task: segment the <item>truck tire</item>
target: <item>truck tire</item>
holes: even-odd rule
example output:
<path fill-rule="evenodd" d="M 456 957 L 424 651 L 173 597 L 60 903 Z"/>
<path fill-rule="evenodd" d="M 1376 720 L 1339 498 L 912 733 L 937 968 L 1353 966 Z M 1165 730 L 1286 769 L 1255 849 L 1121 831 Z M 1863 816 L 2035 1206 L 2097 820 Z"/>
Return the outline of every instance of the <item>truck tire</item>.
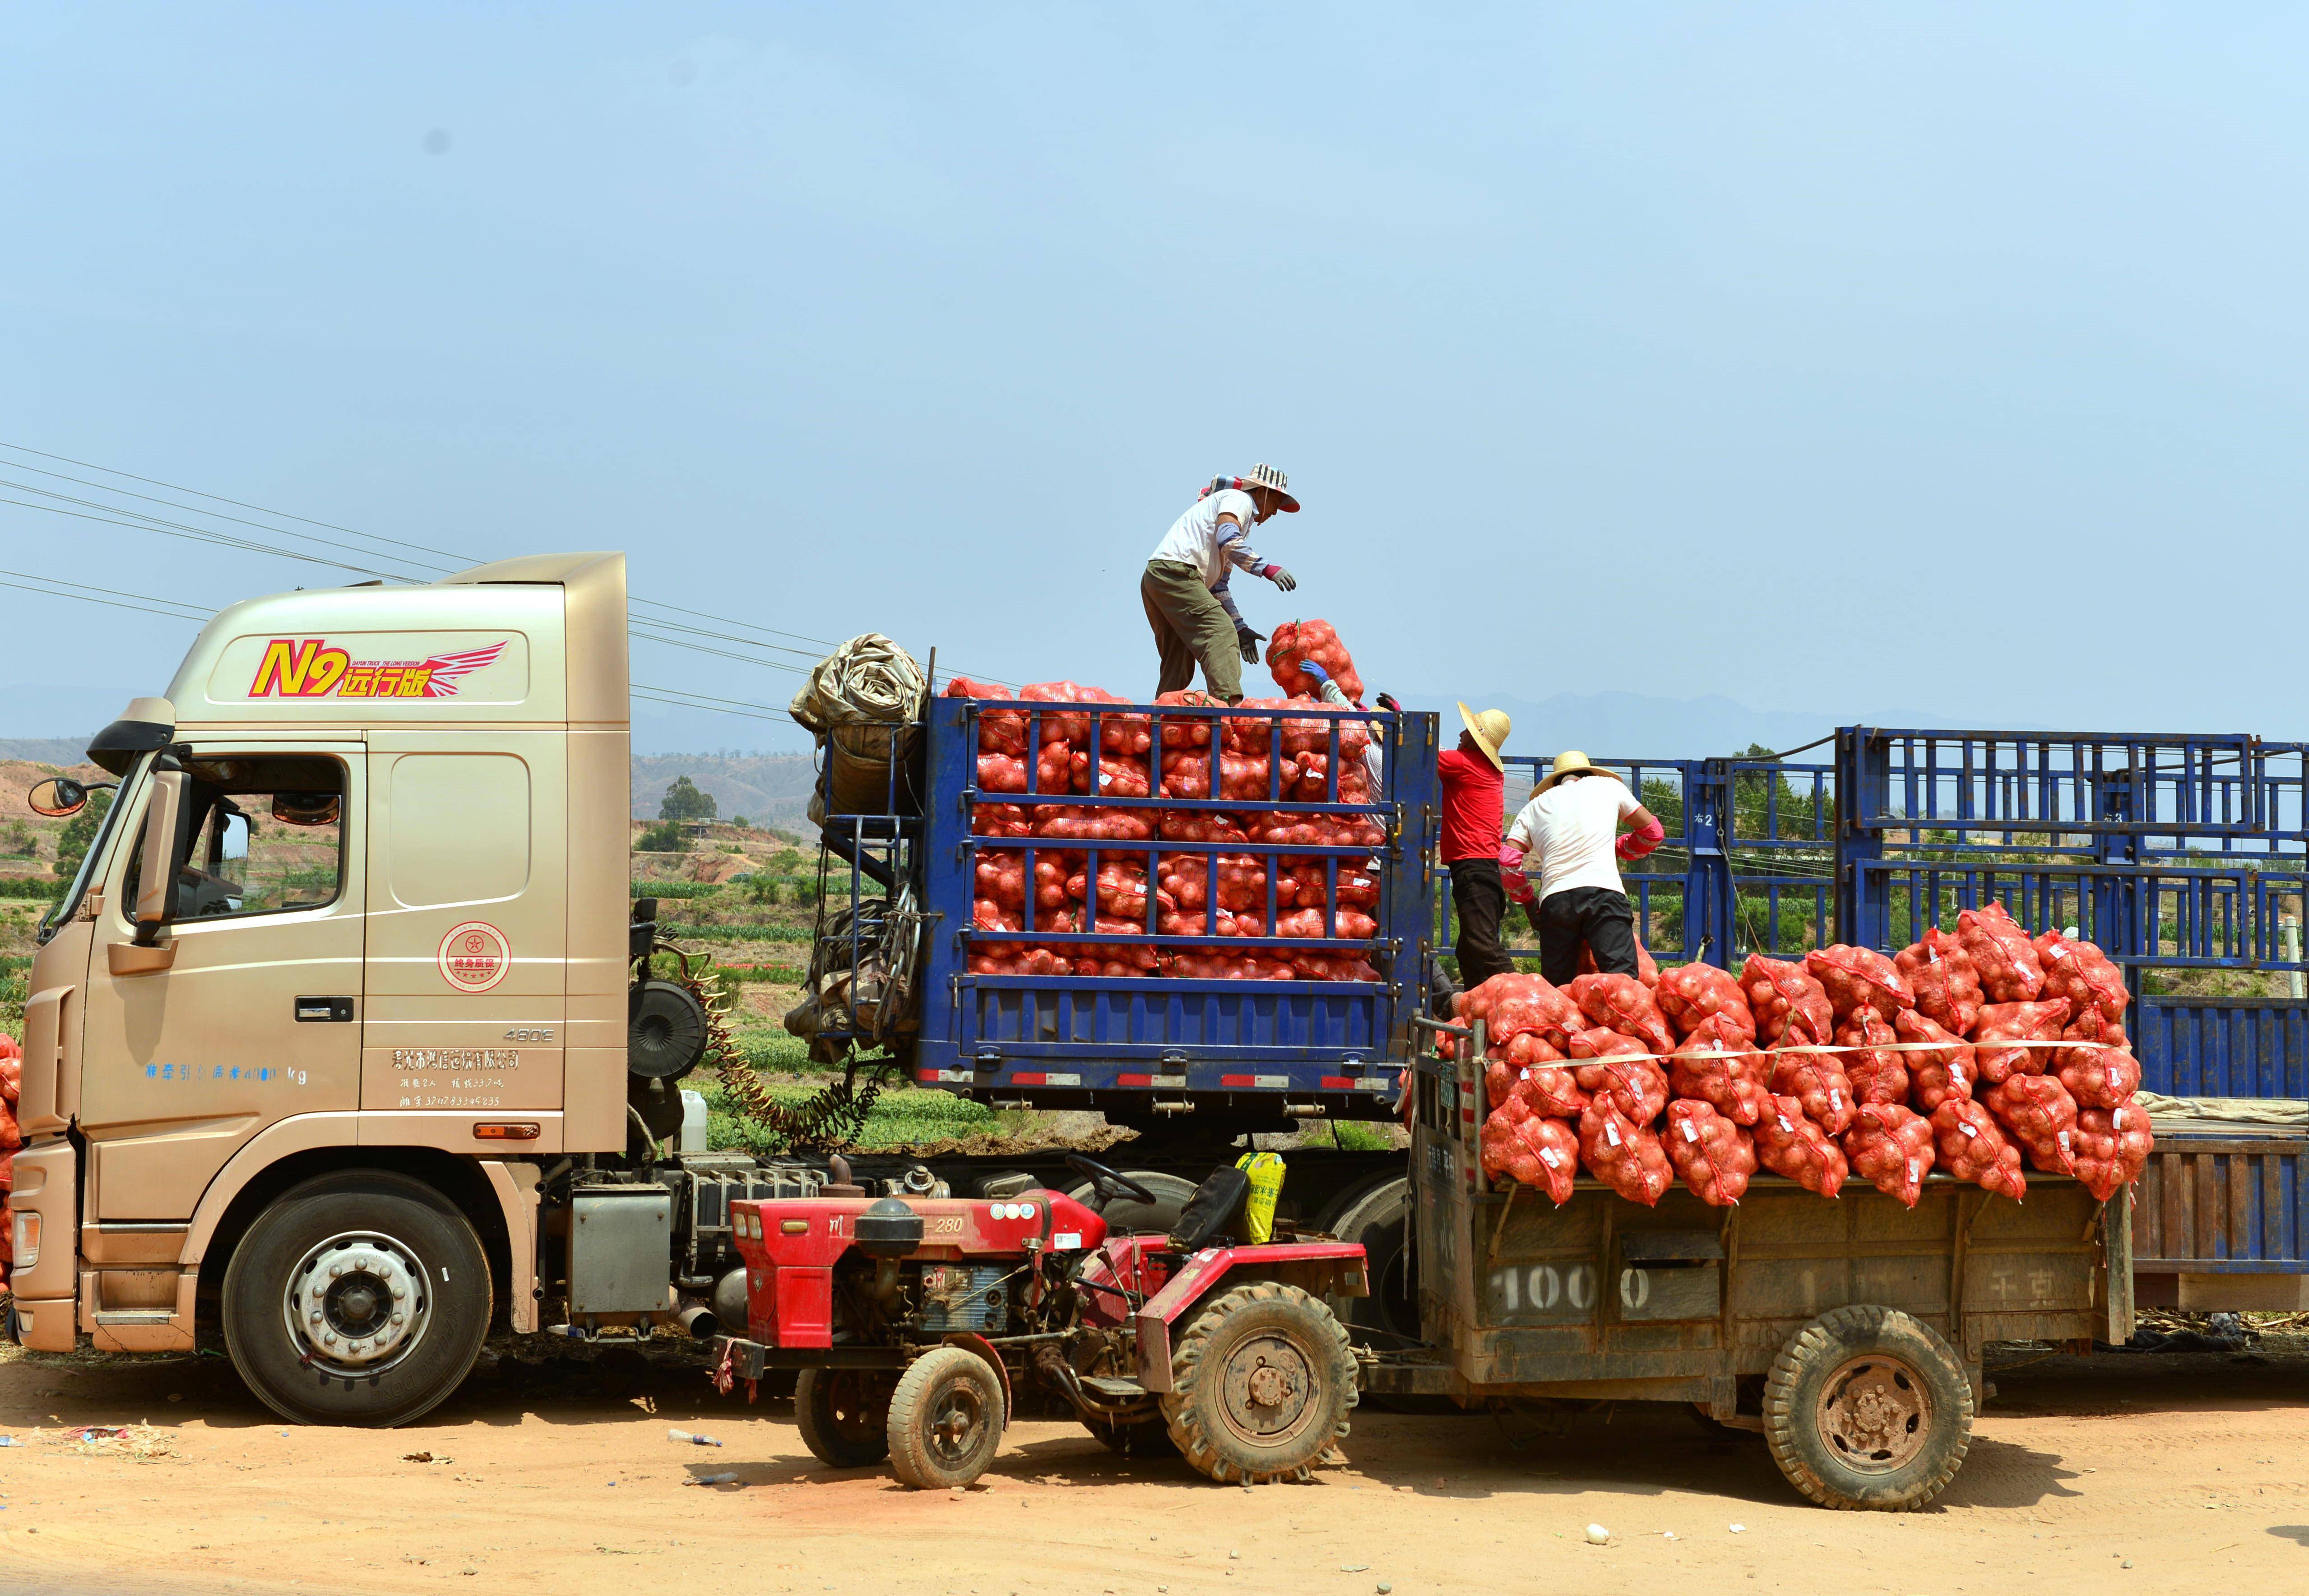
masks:
<path fill-rule="evenodd" d="M 893 1470 L 903 1483 L 923 1490 L 965 1486 L 976 1481 L 990 1465 L 999 1447 L 1007 1418 L 1000 1378 L 982 1357 L 964 1348 L 938 1347 L 914 1361 L 899 1379 L 888 1407 L 886 1441 Z"/>
<path fill-rule="evenodd" d="M 1365 1248 L 1370 1294 L 1362 1297 L 1339 1297 L 1331 1300 L 1332 1311 L 1346 1323 L 1355 1342 L 1387 1349 L 1414 1343 L 1420 1339 L 1416 1302 L 1409 1274 L 1410 1187 L 1407 1180 L 1399 1175 L 1383 1174 L 1348 1189 L 1326 1207 L 1315 1227 L 1343 1241 L 1361 1244 Z"/>
<path fill-rule="evenodd" d="M 277 1414 L 301 1423 L 387 1427 L 411 1422 L 433 1409 L 463 1383 L 481 1350 L 493 1309 L 492 1282 L 481 1245 L 470 1222 L 443 1196 L 415 1179 L 385 1171 L 358 1170 L 317 1176 L 289 1190 L 262 1212 L 233 1251 L 222 1287 L 222 1325 L 231 1361 L 250 1390 Z"/>
<path fill-rule="evenodd" d="M 795 1386 L 795 1414 L 801 1438 L 812 1454 L 832 1468 L 851 1469 L 877 1464 L 889 1454 L 888 1417 L 895 1378 L 886 1371 L 809 1368 L 800 1372 Z"/>
<path fill-rule="evenodd" d="M 1120 1171 L 1156 1195 L 1158 1202 L 1151 1206 L 1129 1197 L 1119 1197 L 1109 1204 L 1103 1215 L 1111 1231 L 1134 1230 L 1169 1233 L 1197 1189 L 1195 1184 L 1174 1175 L 1141 1169 Z M 1086 1181 L 1067 1193 L 1077 1201 L 1087 1201 L 1094 1189 Z"/>
<path fill-rule="evenodd" d="M 1768 1378 L 1763 1401 L 1764 1433 L 1774 1460 L 1795 1488 L 1820 1505 L 1845 1510 L 1905 1511 L 1927 1504 L 1953 1478 L 1967 1454 L 1974 1415 L 1972 1388 L 1961 1364 L 1943 1339 L 1929 1326 L 1905 1313 L 1875 1305 L 1851 1305 L 1822 1314 L 1797 1331 L 1782 1349 Z"/>
<path fill-rule="evenodd" d="M 1172 1364 L 1173 1389 L 1160 1401 L 1172 1440 L 1194 1468 L 1220 1483 L 1259 1483 L 1307 1479 L 1326 1449 L 1349 1431 L 1349 1414 L 1357 1402 L 1356 1368 L 1346 1330 L 1321 1301 L 1298 1287 L 1261 1280 L 1226 1290 L 1202 1308 L 1175 1343 Z"/>

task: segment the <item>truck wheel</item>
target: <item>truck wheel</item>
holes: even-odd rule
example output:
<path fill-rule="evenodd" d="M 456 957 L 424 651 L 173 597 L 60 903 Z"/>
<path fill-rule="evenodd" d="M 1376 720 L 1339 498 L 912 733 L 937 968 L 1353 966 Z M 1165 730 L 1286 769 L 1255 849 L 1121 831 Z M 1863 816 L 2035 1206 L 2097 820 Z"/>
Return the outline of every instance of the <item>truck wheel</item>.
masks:
<path fill-rule="evenodd" d="M 1173 1353 L 1173 1389 L 1160 1399 L 1171 1438 L 1195 1469 L 1223 1483 L 1304 1480 L 1328 1445 L 1349 1432 L 1348 1414 L 1357 1402 L 1356 1371 L 1346 1331 L 1319 1300 L 1299 1288 L 1263 1280 L 1236 1287 L 1211 1301 L 1186 1329 Z"/>
<path fill-rule="evenodd" d="M 1416 1305 L 1409 1276 L 1408 1236 L 1411 1208 L 1409 1184 L 1403 1176 L 1388 1175 L 1349 1189 L 1324 1210 L 1315 1227 L 1345 1241 L 1362 1244 L 1366 1253 L 1370 1294 L 1362 1298 L 1341 1297 L 1331 1302 L 1334 1312 L 1345 1322 L 1359 1344 L 1374 1340 L 1382 1347 L 1398 1347 L 1420 1339 Z"/>
<path fill-rule="evenodd" d="M 1137 1230 L 1166 1233 L 1177 1223 L 1182 1210 L 1197 1189 L 1194 1184 L 1175 1175 L 1147 1170 L 1120 1170 L 1126 1177 L 1140 1184 L 1158 1198 L 1156 1204 L 1147 1205 L 1129 1197 L 1119 1197 L 1109 1203 L 1103 1215 L 1111 1231 Z M 1067 1193 L 1077 1201 L 1086 1201 L 1093 1194 L 1093 1186 L 1086 1181 Z"/>
<path fill-rule="evenodd" d="M 887 1421 L 894 1380 L 884 1371 L 809 1368 L 800 1372 L 795 1388 L 795 1411 L 801 1439 L 814 1455 L 831 1467 L 848 1470 L 880 1462 L 889 1453 Z"/>
<path fill-rule="evenodd" d="M 1767 1380 L 1763 1404 L 1764 1433 L 1774 1459 L 1788 1479 L 1809 1499 L 1831 1508 L 1898 1511 L 1922 1506 L 1945 1488 L 1967 1455 L 1974 1412 L 1971 1386 L 1955 1354 L 1933 1329 L 1905 1313 L 1874 1305 L 1852 1305 L 1819 1316 L 1798 1331 L 1780 1352 Z"/>
<path fill-rule="evenodd" d="M 492 1313 L 492 1286 L 485 1254 L 471 1223 L 439 1194 L 414 1179 L 384 1171 L 352 1171 L 320 1176 L 290 1189 L 261 1214 L 233 1251 L 222 1288 L 222 1324 L 231 1361 L 250 1390 L 278 1414 L 298 1422 L 385 1427 L 408 1423 L 433 1409 L 463 1383 L 479 1357 Z"/>
<path fill-rule="evenodd" d="M 982 1357 L 960 1347 L 942 1347 L 912 1362 L 899 1380 L 887 1409 L 886 1444 L 893 1469 L 902 1482 L 924 1490 L 972 1484 L 984 1473 L 999 1450 L 1007 1418 L 1001 1381 Z"/>

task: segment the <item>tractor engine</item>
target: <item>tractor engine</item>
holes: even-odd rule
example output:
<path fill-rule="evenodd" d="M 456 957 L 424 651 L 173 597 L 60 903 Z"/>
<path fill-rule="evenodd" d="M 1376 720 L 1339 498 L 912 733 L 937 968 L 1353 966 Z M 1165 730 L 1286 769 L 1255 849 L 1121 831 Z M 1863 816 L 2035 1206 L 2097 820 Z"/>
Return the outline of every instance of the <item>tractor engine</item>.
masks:
<path fill-rule="evenodd" d="M 1105 1238 L 1105 1222 L 1094 1210 L 1061 1193 L 1033 1190 L 1005 1200 L 828 1196 L 735 1202 L 735 1241 L 747 1270 L 749 1338 L 766 1347 L 787 1350 L 846 1345 L 893 1347 L 936 1342 L 955 1334 L 999 1336 L 1040 1326 L 1053 1315 L 1062 1323 L 1071 1311 L 1071 1294 L 1051 1291 L 1053 1270 L 1062 1272 Z"/>

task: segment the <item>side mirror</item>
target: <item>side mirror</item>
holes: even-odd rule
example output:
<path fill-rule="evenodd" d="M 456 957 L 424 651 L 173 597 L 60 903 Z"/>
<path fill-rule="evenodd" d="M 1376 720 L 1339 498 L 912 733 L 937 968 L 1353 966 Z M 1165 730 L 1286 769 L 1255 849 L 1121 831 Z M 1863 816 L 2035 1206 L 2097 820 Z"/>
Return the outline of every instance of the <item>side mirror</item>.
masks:
<path fill-rule="evenodd" d="M 89 789 L 82 784 L 67 776 L 46 779 L 34 785 L 27 794 L 28 806 L 35 812 L 48 818 L 63 818 L 76 814 L 87 802 Z"/>
<path fill-rule="evenodd" d="M 151 945 L 159 932 L 173 916 L 178 863 L 177 846 L 190 776 L 183 771 L 163 771 L 154 776 L 152 794 L 146 814 L 139 866 L 138 893 L 134 910 L 138 944 Z"/>
<path fill-rule="evenodd" d="M 274 820 L 284 824 L 303 827 L 323 826 L 336 823 L 340 815 L 341 805 L 339 794 L 324 793 L 281 792 L 272 797 L 270 812 Z"/>

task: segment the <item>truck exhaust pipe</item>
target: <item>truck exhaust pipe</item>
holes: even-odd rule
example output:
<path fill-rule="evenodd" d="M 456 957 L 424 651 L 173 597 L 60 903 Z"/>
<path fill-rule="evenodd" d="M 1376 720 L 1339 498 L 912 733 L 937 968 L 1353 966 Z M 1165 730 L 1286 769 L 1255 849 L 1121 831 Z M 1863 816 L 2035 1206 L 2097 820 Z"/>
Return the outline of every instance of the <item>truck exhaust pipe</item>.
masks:
<path fill-rule="evenodd" d="M 682 1307 L 675 1318 L 679 1327 L 694 1340 L 709 1340 L 720 1333 L 720 1320 L 713 1308 L 701 1302 L 693 1301 Z"/>

